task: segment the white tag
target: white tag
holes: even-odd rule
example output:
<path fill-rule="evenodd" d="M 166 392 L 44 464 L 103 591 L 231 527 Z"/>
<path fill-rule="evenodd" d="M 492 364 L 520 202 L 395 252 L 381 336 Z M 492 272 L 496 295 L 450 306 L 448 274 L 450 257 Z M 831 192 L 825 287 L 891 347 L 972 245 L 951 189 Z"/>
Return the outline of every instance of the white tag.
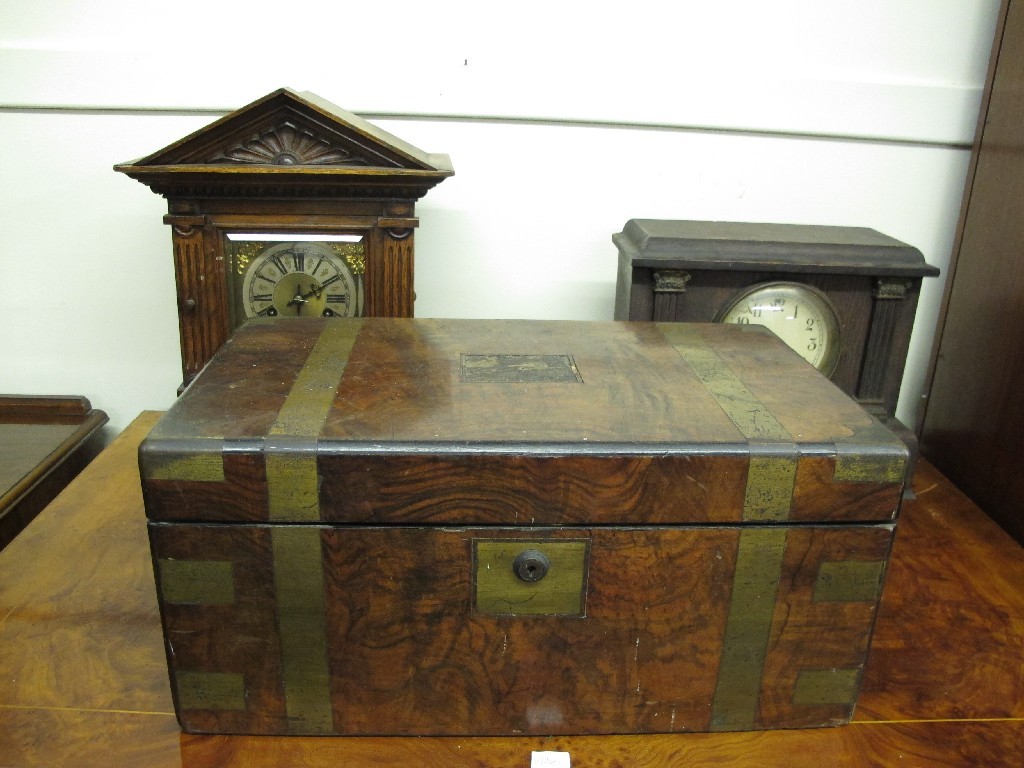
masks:
<path fill-rule="evenodd" d="M 570 754 L 566 752 L 543 751 L 541 752 L 535 751 L 531 753 L 531 768 L 570 768 Z"/>

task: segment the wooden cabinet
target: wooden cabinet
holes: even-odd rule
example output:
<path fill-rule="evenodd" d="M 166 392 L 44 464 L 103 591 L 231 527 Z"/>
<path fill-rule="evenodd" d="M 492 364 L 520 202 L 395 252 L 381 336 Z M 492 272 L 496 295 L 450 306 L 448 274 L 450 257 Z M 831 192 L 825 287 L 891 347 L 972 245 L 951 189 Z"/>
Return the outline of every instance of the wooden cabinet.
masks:
<path fill-rule="evenodd" d="M 930 393 L 921 428 L 921 452 L 1018 540 L 1024 542 L 1024 474 L 1019 470 L 1024 440 L 1024 334 L 1014 326 L 1024 306 L 1024 2 L 1005 0 L 1000 19 L 963 204 L 932 365 Z"/>

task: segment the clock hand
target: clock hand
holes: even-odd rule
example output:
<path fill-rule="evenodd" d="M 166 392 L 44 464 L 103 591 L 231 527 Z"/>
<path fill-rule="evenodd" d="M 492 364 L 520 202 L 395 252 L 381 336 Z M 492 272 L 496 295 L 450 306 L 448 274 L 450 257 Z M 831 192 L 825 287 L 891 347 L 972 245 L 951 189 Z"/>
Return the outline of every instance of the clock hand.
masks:
<path fill-rule="evenodd" d="M 304 302 L 315 295 L 319 298 L 319 295 L 322 290 L 322 286 L 319 285 L 314 281 L 309 291 L 297 294 L 295 298 Z"/>
<path fill-rule="evenodd" d="M 319 298 L 320 293 L 327 287 L 341 278 L 341 275 L 335 275 L 326 280 L 322 283 L 318 285 L 315 281 L 309 291 L 296 296 L 297 300 L 300 297 L 303 301 L 315 295 Z"/>
<path fill-rule="evenodd" d="M 321 289 L 341 279 L 341 274 L 336 274 L 321 284 Z"/>
<path fill-rule="evenodd" d="M 312 294 L 301 294 L 301 287 L 299 287 L 294 297 L 288 302 L 287 306 L 297 306 L 297 315 L 301 315 L 302 307 L 307 301 L 308 296 Z"/>

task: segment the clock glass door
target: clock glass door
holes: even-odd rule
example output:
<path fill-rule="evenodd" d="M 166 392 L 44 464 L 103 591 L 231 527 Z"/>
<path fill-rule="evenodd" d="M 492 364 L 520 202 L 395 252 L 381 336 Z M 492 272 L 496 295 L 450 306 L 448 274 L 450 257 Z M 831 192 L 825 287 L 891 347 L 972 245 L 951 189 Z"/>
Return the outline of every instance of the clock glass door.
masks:
<path fill-rule="evenodd" d="M 225 242 L 232 327 L 237 327 L 247 319 L 255 317 L 285 318 L 290 317 L 351 317 L 364 315 L 365 237 L 359 234 L 246 233 L 226 233 Z"/>

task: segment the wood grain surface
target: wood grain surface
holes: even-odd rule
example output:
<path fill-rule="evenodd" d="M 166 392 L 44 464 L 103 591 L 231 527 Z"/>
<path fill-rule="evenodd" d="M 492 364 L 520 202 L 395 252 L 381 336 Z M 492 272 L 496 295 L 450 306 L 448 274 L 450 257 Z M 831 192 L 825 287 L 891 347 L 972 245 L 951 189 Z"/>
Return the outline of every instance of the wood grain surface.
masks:
<path fill-rule="evenodd" d="M 295 319 L 287 323 L 255 320 L 236 334 L 187 397 L 177 402 L 159 428 L 162 438 L 264 438 L 326 323 L 363 323 L 324 427 L 322 440 L 448 445 L 453 442 L 574 443 L 731 445 L 746 441 L 663 332 L 655 324 L 557 321 L 513 321 L 369 318 L 364 320 Z M 845 438 L 871 423 L 863 411 L 776 338 L 757 327 L 742 328 L 709 324 L 695 326 L 694 344 L 709 345 L 800 445 L 808 447 Z M 570 383 L 516 382 L 465 382 L 461 376 L 462 355 L 572 355 L 582 381 Z"/>
<path fill-rule="evenodd" d="M 799 701 L 804 671 L 841 670 L 857 683 L 865 661 L 879 587 L 877 581 L 858 596 L 822 596 L 817 577 L 826 563 L 875 563 L 880 577 L 891 539 L 889 527 L 801 527 L 786 535 L 777 594 L 757 595 L 745 610 L 767 610 L 765 667 L 731 669 L 722 649 L 737 566 L 738 527 L 645 529 L 531 528 L 450 529 L 322 527 L 316 539 L 316 555 L 324 552 L 326 627 L 330 677 L 321 706 L 334 712 L 324 729 L 347 734 L 402 734 L 607 733 L 705 731 L 727 723 L 730 728 L 819 726 L 848 721 L 856 690 L 825 693 L 825 701 Z M 284 597 L 275 593 L 270 526 L 152 525 L 153 555 L 164 562 L 231 562 L 234 592 L 223 599 L 170 598 L 165 577 L 163 612 L 174 673 L 239 673 L 245 681 L 246 702 L 190 706 L 180 687 L 177 692 L 183 722 L 191 732 L 234 733 L 312 732 L 288 722 L 285 631 L 277 628 Z M 524 540 L 539 549 L 566 540 L 588 542 L 583 617 L 486 614 L 474 602 L 473 545 L 480 541 Z M 750 722 L 735 719 L 730 705 L 722 708 L 723 723 L 716 723 L 714 702 L 734 686 L 752 686 Z M 317 652 L 315 637 L 303 632 L 301 653 Z"/>
<path fill-rule="evenodd" d="M 88 768 L 115 765 L 191 768 L 278 766 L 529 766 L 531 750 L 569 751 L 573 766 L 737 766 L 793 768 L 896 765 L 954 767 L 1011 765 L 1024 750 L 1024 590 L 1024 552 L 926 462 L 919 463 L 915 484 L 917 498 L 905 504 L 858 709 L 851 724 L 837 728 L 734 733 L 627 736 L 478 738 L 266 737 L 194 736 L 180 734 L 172 709 L 135 459 L 136 446 L 157 418 L 145 413 L 0 555 L 0 764 L 6 767 Z"/>
<path fill-rule="evenodd" d="M 305 454 L 318 463 L 319 520 L 344 523 L 519 524 L 635 524 L 738 522 L 744 518 L 744 482 L 752 455 L 775 457 L 784 449 L 797 465 L 793 502 L 782 515 L 803 522 L 890 521 L 898 509 L 902 478 L 880 472 L 854 477 L 842 473 L 843 457 L 885 464 L 905 462 L 905 448 L 893 435 L 774 336 L 755 326 L 698 325 L 683 330 L 678 324 L 435 320 L 368 318 L 362 321 L 320 320 L 252 324 L 240 330 L 171 410 L 144 446 L 142 458 L 148 514 L 155 520 L 265 521 L 272 516 L 264 483 L 263 450 L 279 449 L 270 438 L 287 432 L 278 422 L 289 398 L 312 397 L 302 379 L 329 328 L 360 326 L 323 419 L 278 451 Z M 529 357 L 522 379 L 485 381 L 464 375 L 467 355 L 489 359 Z M 181 459 L 213 459 L 223 451 L 223 476 L 212 478 L 162 470 Z M 538 358 L 570 358 L 576 375 L 568 381 L 531 380 Z"/>
<path fill-rule="evenodd" d="M 915 479 L 916 500 L 907 503 L 899 524 L 893 554 L 858 716 L 863 719 L 892 720 L 913 716 L 943 719 L 1024 717 L 1024 550 L 929 464 L 923 461 Z"/>

